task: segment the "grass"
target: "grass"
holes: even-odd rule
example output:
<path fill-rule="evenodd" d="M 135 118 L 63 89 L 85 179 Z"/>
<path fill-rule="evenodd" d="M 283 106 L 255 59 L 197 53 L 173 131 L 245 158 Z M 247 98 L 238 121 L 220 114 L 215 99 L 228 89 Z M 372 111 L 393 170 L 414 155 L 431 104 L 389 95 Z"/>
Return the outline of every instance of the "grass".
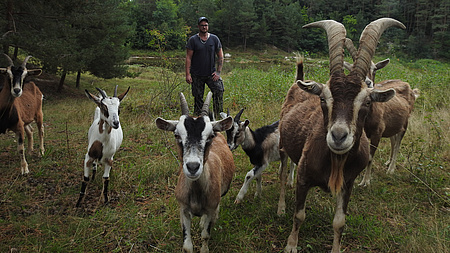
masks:
<path fill-rule="evenodd" d="M 178 207 L 174 197 L 179 162 L 176 157 L 173 136 L 156 128 L 153 121 L 159 116 L 168 119 L 177 119 L 180 115 L 178 92 L 184 92 L 190 106 L 194 103 L 182 72 L 173 72 L 164 68 L 138 64 L 130 66 L 130 71 L 135 73 L 135 78 L 104 80 L 83 74 L 80 91 L 74 88 L 75 76 L 68 76 L 63 93 L 55 93 L 56 83 L 40 80 L 36 81 L 46 97 L 44 102 L 46 155 L 40 159 L 35 152 L 27 157 L 31 173 L 21 177 L 14 135 L 9 133 L 0 137 L 0 252 L 8 252 L 14 249 L 23 252 L 180 252 L 182 240 Z M 407 81 L 421 92 L 401 147 L 397 169 L 394 175 L 386 175 L 384 164 L 388 159 L 390 150 L 388 139 L 383 139 L 375 157 L 373 178 L 370 188 L 355 187 L 351 200 L 341 248 L 346 252 L 450 252 L 450 171 L 449 167 L 450 155 L 448 84 L 450 80 L 449 64 L 424 60 L 410 62 L 392 59 L 391 64 L 377 73 L 377 80 L 397 78 Z M 276 212 L 279 190 L 277 174 L 278 164 L 274 164 L 263 174 L 263 193 L 261 198 L 254 199 L 255 188 L 253 183 L 242 204 L 235 205 L 234 200 L 251 165 L 240 147 L 233 152 L 237 169 L 230 192 L 222 199 L 220 217 L 212 232 L 210 246 L 211 252 L 282 252 L 291 229 L 294 200 L 294 189 L 287 189 L 287 215 L 278 217 Z M 226 63 L 223 75 L 225 85 L 224 108 L 229 108 L 232 114 L 245 107 L 243 118 L 248 118 L 253 129 L 276 121 L 285 95 L 294 77 L 294 62 L 285 60 L 284 55 L 264 52 L 249 55 L 230 52 L 245 64 Z M 131 85 L 130 93 L 122 103 L 121 118 L 125 137 L 121 148 L 116 155 L 110 181 L 110 204 L 103 205 L 101 197 L 102 183 L 99 176 L 89 186 L 81 209 L 75 208 L 82 178 L 82 165 L 87 146 L 87 133 L 95 106 L 83 93 L 84 88 L 94 92 L 96 85 L 112 93 L 114 85 L 119 85 L 119 93 Z M 323 252 L 331 249 L 335 199 L 319 189 L 311 189 L 307 203 L 307 218 L 300 231 L 299 252 Z M 327 59 L 306 59 L 306 78 L 325 82 L 328 76 Z M 197 252 L 200 244 L 199 218 L 194 218 L 193 239 Z M 257 62 L 265 55 L 270 55 L 270 64 Z"/>

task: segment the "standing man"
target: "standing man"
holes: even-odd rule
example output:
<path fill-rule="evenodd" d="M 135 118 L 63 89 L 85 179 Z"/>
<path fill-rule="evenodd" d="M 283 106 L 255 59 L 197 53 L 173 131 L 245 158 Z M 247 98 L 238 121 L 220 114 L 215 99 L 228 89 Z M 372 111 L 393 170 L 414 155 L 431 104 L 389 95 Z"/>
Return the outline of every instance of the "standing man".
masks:
<path fill-rule="evenodd" d="M 192 94 L 194 98 L 194 112 L 196 115 L 200 115 L 203 101 L 205 82 L 213 93 L 213 106 L 215 118 L 223 111 L 223 97 L 224 87 L 222 79 L 220 76 L 223 64 L 223 52 L 221 43 L 219 39 L 216 35 L 209 33 L 208 20 L 206 17 L 199 17 L 198 24 L 199 33 L 196 34 L 190 37 L 186 45 L 187 50 L 186 55 L 185 69 L 186 73 L 186 82 L 192 85 Z M 217 56 L 217 70 L 215 66 L 216 54 Z"/>

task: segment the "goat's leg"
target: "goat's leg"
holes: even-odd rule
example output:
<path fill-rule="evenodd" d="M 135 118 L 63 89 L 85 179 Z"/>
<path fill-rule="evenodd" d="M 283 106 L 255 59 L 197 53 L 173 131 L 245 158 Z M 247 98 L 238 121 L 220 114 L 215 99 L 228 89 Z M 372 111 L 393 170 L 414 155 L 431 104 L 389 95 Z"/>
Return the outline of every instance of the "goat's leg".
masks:
<path fill-rule="evenodd" d="M 284 252 L 291 253 L 297 253 L 298 237 L 299 232 L 300 228 L 306 217 L 305 206 L 306 197 L 309 189 L 309 187 L 301 184 L 297 181 L 296 190 L 296 203 L 294 215 L 293 220 L 293 225 L 292 230 L 288 238 L 287 245 Z"/>
<path fill-rule="evenodd" d="M 85 155 L 84 168 L 84 174 L 80 192 L 80 195 L 76 205 L 76 207 L 80 207 L 85 195 L 87 186 L 88 186 L 89 180 L 89 172 L 94 160 L 91 158 L 90 158 L 88 154 Z"/>
<path fill-rule="evenodd" d="M 18 152 L 20 157 L 21 163 L 21 173 L 22 175 L 27 174 L 29 173 L 28 164 L 25 157 L 24 142 L 24 136 L 25 132 L 23 124 L 21 126 L 19 122 L 18 125 L 18 129 L 20 129 L 16 132 L 16 136 L 18 144 Z"/>
<path fill-rule="evenodd" d="M 261 174 L 267 166 L 267 164 L 262 165 L 264 166 L 256 166 L 251 170 L 246 175 L 244 183 L 239 192 L 236 198 L 235 202 L 236 204 L 240 203 L 243 199 L 248 190 L 251 180 L 252 180 L 259 175 L 261 175 Z"/>
<path fill-rule="evenodd" d="M 28 154 L 31 155 L 33 150 L 33 129 L 31 125 L 32 124 L 29 124 L 25 126 L 24 129 L 27 136 L 28 142 Z"/>
<path fill-rule="evenodd" d="M 256 190 L 254 196 L 256 198 L 262 195 L 262 174 L 260 173 L 255 177 L 256 183 Z"/>
<path fill-rule="evenodd" d="M 359 184 L 359 186 L 363 186 L 365 187 L 370 185 L 370 181 L 372 176 L 372 164 L 375 152 L 376 152 L 380 139 L 380 137 L 373 137 L 371 140 L 370 146 L 370 150 L 369 161 L 364 174 L 363 177 L 362 181 Z"/>
<path fill-rule="evenodd" d="M 279 169 L 280 189 L 280 195 L 278 205 L 277 214 L 280 215 L 285 214 L 286 205 L 285 200 L 286 189 L 287 173 L 286 168 L 287 170 L 287 165 L 288 159 L 287 155 L 283 152 L 280 152 L 280 165 Z"/>
<path fill-rule="evenodd" d="M 295 186 L 294 185 L 295 180 L 294 180 L 296 165 L 292 160 L 290 160 L 289 165 L 290 168 L 288 177 L 287 182 L 287 184 L 291 187 Z"/>
<path fill-rule="evenodd" d="M 103 188 L 104 202 L 105 204 L 108 203 L 109 199 L 108 198 L 108 189 L 109 183 L 110 171 L 112 167 L 112 159 L 105 159 L 104 167 L 103 182 Z"/>
<path fill-rule="evenodd" d="M 348 203 L 350 198 L 351 192 L 352 186 L 353 188 L 353 183 L 348 184 L 350 185 L 346 185 L 345 189 L 341 189 L 343 190 L 337 195 L 337 203 L 335 215 L 333 221 L 334 237 L 333 242 L 332 253 L 339 253 L 340 251 L 340 244 L 342 237 L 342 233 L 344 229 L 346 218 L 346 212 Z"/>
<path fill-rule="evenodd" d="M 182 228 L 183 236 L 183 252 L 192 253 L 193 251 L 193 247 L 191 235 L 191 215 L 189 211 L 184 207 L 180 207 L 180 220 Z"/>
<path fill-rule="evenodd" d="M 390 136 L 391 147 L 390 160 L 385 164 L 388 165 L 389 165 L 387 172 L 389 174 L 393 174 L 395 170 L 396 166 L 396 162 L 398 155 L 400 147 L 401 142 L 405 132 L 401 132 L 397 134 L 391 137 Z"/>
<path fill-rule="evenodd" d="M 202 246 L 200 252 L 203 253 L 208 253 L 209 251 L 208 243 L 210 238 L 211 230 L 213 227 L 215 223 L 218 216 L 219 205 L 216 209 L 207 211 L 207 214 L 203 215 L 201 221 L 201 226 L 202 230 L 201 234 L 202 242 Z"/>
<path fill-rule="evenodd" d="M 38 114 L 36 118 L 36 122 L 38 129 L 39 144 L 40 150 L 40 155 L 43 156 L 44 156 L 45 151 L 44 146 L 44 132 L 43 115 L 41 110 L 41 113 Z"/>

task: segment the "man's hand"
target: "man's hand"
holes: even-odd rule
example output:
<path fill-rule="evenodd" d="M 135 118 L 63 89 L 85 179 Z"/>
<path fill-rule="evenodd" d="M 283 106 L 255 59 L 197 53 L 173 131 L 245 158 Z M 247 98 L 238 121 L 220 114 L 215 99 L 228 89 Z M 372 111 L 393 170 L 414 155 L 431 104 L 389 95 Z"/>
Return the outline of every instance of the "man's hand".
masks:
<path fill-rule="evenodd" d="M 221 72 L 217 71 L 213 73 L 212 76 L 213 81 L 218 81 L 220 78 L 220 73 Z"/>
<path fill-rule="evenodd" d="M 193 81 L 191 76 L 192 75 L 188 74 L 186 76 L 186 81 L 188 84 L 192 84 Z"/>

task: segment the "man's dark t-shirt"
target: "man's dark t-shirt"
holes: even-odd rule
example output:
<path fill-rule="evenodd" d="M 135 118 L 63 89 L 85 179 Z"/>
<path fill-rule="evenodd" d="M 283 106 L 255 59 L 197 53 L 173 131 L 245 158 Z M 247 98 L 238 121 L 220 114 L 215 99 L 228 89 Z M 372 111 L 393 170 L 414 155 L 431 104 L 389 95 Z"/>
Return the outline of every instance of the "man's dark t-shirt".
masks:
<path fill-rule="evenodd" d="M 190 73 L 194 75 L 201 76 L 210 76 L 215 70 L 215 58 L 216 54 L 222 46 L 219 38 L 215 35 L 210 33 L 210 35 L 206 42 L 203 42 L 200 38 L 198 34 L 196 34 L 190 37 L 185 48 L 193 50 L 193 54 L 192 58 L 191 63 Z"/>

